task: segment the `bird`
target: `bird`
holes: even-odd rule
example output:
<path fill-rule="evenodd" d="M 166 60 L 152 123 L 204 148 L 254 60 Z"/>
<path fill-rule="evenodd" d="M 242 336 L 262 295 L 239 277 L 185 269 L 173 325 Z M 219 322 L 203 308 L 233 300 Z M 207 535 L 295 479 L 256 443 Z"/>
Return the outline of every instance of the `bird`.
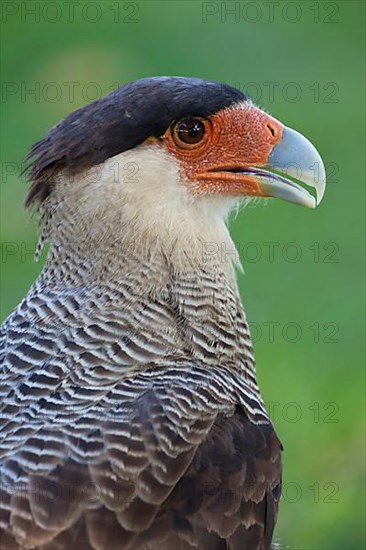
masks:
<path fill-rule="evenodd" d="M 263 110 L 241 91 L 223 83 L 188 77 L 148 77 L 129 83 L 69 114 L 32 147 L 26 159 L 30 187 L 24 204 L 39 217 L 40 236 L 36 251 L 37 258 L 48 248 L 45 266 L 25 297 L 1 326 L 0 368 L 1 448 L 0 548 L 55 550 L 268 550 L 272 547 L 281 493 L 281 445 L 258 387 L 250 330 L 236 281 L 240 267 L 231 253 L 236 250 L 228 229 L 228 213 L 253 199 L 274 197 L 313 209 L 320 202 L 325 190 L 325 168 L 318 151 L 307 139 Z M 314 188 L 314 196 L 303 184 Z"/>

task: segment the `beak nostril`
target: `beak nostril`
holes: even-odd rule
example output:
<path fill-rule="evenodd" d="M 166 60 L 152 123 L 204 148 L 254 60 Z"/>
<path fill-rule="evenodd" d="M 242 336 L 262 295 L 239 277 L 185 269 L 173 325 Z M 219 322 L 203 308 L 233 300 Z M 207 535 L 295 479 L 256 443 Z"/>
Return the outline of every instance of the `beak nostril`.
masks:
<path fill-rule="evenodd" d="M 272 136 L 272 137 L 276 137 L 277 133 L 276 134 L 276 129 L 275 127 L 268 123 L 267 126 L 268 129 Z"/>

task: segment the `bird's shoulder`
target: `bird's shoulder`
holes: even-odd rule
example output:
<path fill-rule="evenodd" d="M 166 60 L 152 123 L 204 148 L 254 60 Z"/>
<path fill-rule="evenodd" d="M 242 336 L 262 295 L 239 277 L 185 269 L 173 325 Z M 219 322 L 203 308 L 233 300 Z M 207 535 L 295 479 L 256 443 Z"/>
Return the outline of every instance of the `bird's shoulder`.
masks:
<path fill-rule="evenodd" d="M 158 543 L 167 548 L 196 544 L 209 548 L 226 540 L 236 549 L 236 539 L 262 544 L 273 528 L 280 477 L 279 444 L 261 403 L 238 371 L 205 364 L 175 351 L 178 345 L 185 346 L 181 318 L 189 318 L 190 310 L 179 311 L 168 299 L 148 299 L 137 308 L 120 309 L 111 303 L 116 296 L 100 292 L 100 304 L 96 308 L 96 295 L 81 287 L 70 290 L 39 289 L 28 295 L 3 326 L 2 395 L 1 434 L 3 443 L 0 464 L 4 500 L 2 504 L 4 537 L 10 533 L 19 544 L 39 545 L 59 544 L 62 549 L 85 539 L 92 548 L 119 548 L 122 540 L 125 547 L 155 548 Z M 159 327 L 160 340 L 144 329 L 144 323 Z M 195 337 L 205 328 L 201 321 Z"/>
<path fill-rule="evenodd" d="M 68 536 L 77 523 L 82 523 L 92 548 L 116 548 L 116 541 L 124 540 L 125 549 L 136 543 L 142 548 L 153 548 L 151 541 L 160 541 L 166 549 L 171 546 L 171 531 L 177 532 L 175 541 L 186 540 L 188 544 L 207 541 L 233 540 L 232 548 L 236 548 L 237 531 L 243 531 L 240 537 L 252 537 L 263 542 L 273 528 L 280 481 L 280 446 L 269 422 L 257 425 L 250 421 L 243 405 L 238 404 L 239 397 L 225 376 L 209 374 L 207 370 L 181 365 L 180 368 L 158 370 L 138 375 L 118 384 L 91 407 L 66 407 L 53 414 L 36 415 L 30 406 L 14 415 L 14 409 L 4 410 L 5 453 L 0 462 L 2 476 L 6 531 L 13 533 L 17 541 L 40 545 Z"/>

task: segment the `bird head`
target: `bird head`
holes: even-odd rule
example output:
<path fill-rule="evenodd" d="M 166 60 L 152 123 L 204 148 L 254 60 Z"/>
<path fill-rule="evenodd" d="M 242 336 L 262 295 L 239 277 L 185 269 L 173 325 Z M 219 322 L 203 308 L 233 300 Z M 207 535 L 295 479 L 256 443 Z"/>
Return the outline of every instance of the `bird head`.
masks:
<path fill-rule="evenodd" d="M 193 78 L 173 77 L 154 77 L 133 82 L 72 113 L 48 132 L 44 139 L 34 145 L 27 158 L 32 161 L 31 178 L 33 183 L 25 204 L 39 203 L 58 212 L 65 208 L 84 221 L 83 227 L 104 227 L 125 236 L 133 226 L 135 239 L 137 233 L 164 234 L 165 241 L 173 233 L 176 240 L 181 233 L 197 232 L 197 226 L 214 228 L 238 200 L 256 197 L 273 197 L 313 208 L 321 201 L 325 188 L 325 169 L 318 152 L 308 140 L 256 106 L 241 92 L 227 85 Z M 303 185 L 315 188 L 316 199 Z"/>

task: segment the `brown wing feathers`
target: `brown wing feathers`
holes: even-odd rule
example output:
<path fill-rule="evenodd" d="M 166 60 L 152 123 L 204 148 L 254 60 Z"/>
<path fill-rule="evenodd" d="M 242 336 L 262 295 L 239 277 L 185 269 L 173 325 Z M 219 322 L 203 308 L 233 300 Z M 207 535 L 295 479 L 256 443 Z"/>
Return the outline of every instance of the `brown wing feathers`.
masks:
<path fill-rule="evenodd" d="M 79 540 L 98 550 L 144 548 L 148 549 L 193 548 L 199 543 L 201 548 L 220 548 L 225 539 L 229 548 L 265 549 L 269 546 L 277 510 L 276 492 L 280 481 L 280 445 L 270 424 L 255 425 L 250 422 L 241 408 L 234 409 L 226 404 L 227 414 L 213 414 L 208 406 L 206 412 L 197 406 L 197 396 L 190 396 L 197 409 L 188 408 L 187 390 L 183 400 L 161 384 L 145 391 L 121 415 L 116 412 L 100 425 L 104 442 L 104 460 L 88 464 L 79 463 L 65 456 L 64 462 L 44 475 L 23 471 L 23 491 L 11 496 L 9 523 L 21 548 L 78 548 Z M 11 547 L 3 534 L 2 546 Z"/>

